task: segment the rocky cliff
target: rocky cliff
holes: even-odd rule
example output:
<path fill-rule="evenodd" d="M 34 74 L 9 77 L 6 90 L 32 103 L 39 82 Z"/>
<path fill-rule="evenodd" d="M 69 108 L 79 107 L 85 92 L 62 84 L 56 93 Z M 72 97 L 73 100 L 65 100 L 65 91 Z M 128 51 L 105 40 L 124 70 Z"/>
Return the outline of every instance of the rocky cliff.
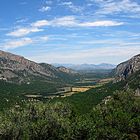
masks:
<path fill-rule="evenodd" d="M 114 71 L 116 77 L 116 81 L 117 81 L 125 80 L 126 79 L 134 73 L 135 73 L 140 70 L 140 54 L 138 55 L 137 55 L 133 57 L 129 60 L 118 65 Z"/>

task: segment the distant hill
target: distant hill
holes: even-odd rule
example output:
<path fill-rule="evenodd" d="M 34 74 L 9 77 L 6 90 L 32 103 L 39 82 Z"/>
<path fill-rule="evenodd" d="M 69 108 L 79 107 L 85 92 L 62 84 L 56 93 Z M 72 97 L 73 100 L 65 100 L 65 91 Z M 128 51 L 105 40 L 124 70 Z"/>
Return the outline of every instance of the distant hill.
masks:
<path fill-rule="evenodd" d="M 69 68 L 67 68 L 63 66 L 61 66 L 57 67 L 58 70 L 65 73 L 70 74 L 76 74 L 77 72 Z"/>
<path fill-rule="evenodd" d="M 113 69 L 117 66 L 115 65 L 106 63 L 102 63 L 97 65 L 93 64 L 59 64 L 53 63 L 55 64 L 51 64 L 57 67 L 62 66 L 72 69 L 78 71 L 84 71 L 82 70 L 87 71 L 88 71 L 100 69 L 107 69 L 105 70 L 112 69 Z"/>

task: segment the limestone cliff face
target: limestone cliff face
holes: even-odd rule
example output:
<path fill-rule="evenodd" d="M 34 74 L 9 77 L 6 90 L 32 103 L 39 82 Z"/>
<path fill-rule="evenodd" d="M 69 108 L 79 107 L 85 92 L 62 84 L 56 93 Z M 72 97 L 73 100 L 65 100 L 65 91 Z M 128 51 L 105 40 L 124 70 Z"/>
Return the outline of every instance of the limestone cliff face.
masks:
<path fill-rule="evenodd" d="M 126 79 L 131 75 L 136 72 L 140 70 L 140 54 L 138 55 L 137 55 L 133 57 L 129 60 L 118 65 L 114 71 L 115 72 L 116 80 L 117 81 L 125 80 Z"/>
<path fill-rule="evenodd" d="M 54 78 L 58 78 L 57 75 L 58 77 L 57 73 L 62 72 L 58 69 L 56 68 L 51 65 L 47 64 L 43 65 L 29 60 L 21 56 L 15 55 L 7 52 L 1 51 L 0 52 L 0 80 L 4 80 L 13 82 L 14 81 L 18 83 L 27 82 L 29 82 L 34 77 L 38 77 L 48 79 Z"/>

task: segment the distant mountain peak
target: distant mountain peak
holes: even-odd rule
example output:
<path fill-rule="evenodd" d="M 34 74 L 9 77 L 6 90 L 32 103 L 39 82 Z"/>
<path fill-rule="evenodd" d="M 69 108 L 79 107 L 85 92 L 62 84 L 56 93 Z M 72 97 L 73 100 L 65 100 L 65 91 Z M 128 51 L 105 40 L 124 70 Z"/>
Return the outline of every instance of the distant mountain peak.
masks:
<path fill-rule="evenodd" d="M 53 65 L 59 67 L 60 66 L 64 66 L 64 67 L 72 69 L 77 71 L 78 69 L 78 71 L 81 70 L 90 70 L 105 69 L 113 69 L 117 66 L 115 65 L 106 63 L 102 63 L 97 65 L 98 64 L 94 65 L 96 64 L 89 64 L 86 63 L 82 64 L 55 64 Z"/>

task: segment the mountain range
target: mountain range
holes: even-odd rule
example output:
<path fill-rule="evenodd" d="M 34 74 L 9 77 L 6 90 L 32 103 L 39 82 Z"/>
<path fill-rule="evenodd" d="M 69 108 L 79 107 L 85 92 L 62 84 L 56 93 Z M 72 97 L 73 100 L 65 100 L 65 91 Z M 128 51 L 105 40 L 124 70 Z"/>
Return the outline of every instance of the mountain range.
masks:
<path fill-rule="evenodd" d="M 37 63 L 29 60 L 21 56 L 2 51 L 0 51 L 0 80 L 19 84 L 24 83 L 30 83 L 37 80 L 42 81 L 49 82 L 51 83 L 56 81 L 61 83 L 62 82 L 66 83 L 67 80 L 67 82 L 77 78 L 76 76 L 79 76 L 77 72 L 76 71 L 80 70 L 84 70 L 103 69 L 113 69 L 112 72 L 115 78 L 116 82 L 125 80 L 132 84 L 133 82 L 133 85 L 137 83 L 137 86 L 139 86 L 140 68 L 140 54 L 133 57 L 131 59 L 120 64 L 115 67 L 115 65 L 103 63 L 103 64 L 96 65 L 92 64 L 82 64 L 78 65 L 72 64 L 64 64 L 63 66 L 59 64 L 54 64 L 54 66 L 46 63 Z M 134 84 L 133 80 L 134 81 L 136 82 Z"/>
<path fill-rule="evenodd" d="M 100 70 L 98 69 L 103 70 L 113 69 L 117 66 L 113 64 L 103 63 L 95 65 L 96 64 L 63 64 L 53 63 L 52 65 L 56 66 L 56 67 L 60 66 L 64 66 L 64 67 L 72 69 L 76 71 L 87 71 L 98 70 Z"/>
<path fill-rule="evenodd" d="M 21 83 L 29 83 L 37 78 L 43 80 L 47 81 L 51 81 L 62 80 L 65 75 L 67 78 L 71 78 L 74 74 L 76 74 L 75 72 L 67 68 L 63 67 L 55 67 L 49 64 L 44 63 L 40 63 L 40 64 L 29 60 L 21 56 L 17 55 L 2 51 L 0 51 L 0 79 L 3 80 L 10 82 Z"/>
<path fill-rule="evenodd" d="M 24 94 L 25 95 L 41 95 L 46 96 L 54 94 L 64 87 L 70 87 L 74 85 L 76 86 L 76 83 L 82 80 L 83 82 L 83 79 L 84 75 L 87 81 L 90 77 L 91 82 L 93 82 L 95 78 L 96 80 L 97 74 L 100 78 L 101 73 L 93 73 L 89 75 L 84 73 L 80 73 L 80 74 L 69 68 L 67 68 L 63 66 L 55 66 L 45 63 L 37 63 L 29 60 L 21 56 L 2 51 L 0 51 L 0 86 L 1 84 L 0 91 L 0 103 L 2 107 L 6 105 L 7 107 L 7 102 L 5 102 L 5 98 L 9 100 L 11 99 L 11 101 L 8 106 L 9 106 L 14 102 L 19 101 L 21 97 L 25 98 Z M 107 83 L 109 84 L 102 87 L 108 89 L 108 85 L 109 87 L 110 91 L 108 92 L 112 95 L 115 90 L 121 90 L 130 88 L 136 91 L 137 95 L 140 95 L 140 55 L 135 56 L 129 60 L 118 65 L 113 69 L 110 75 L 115 79 L 113 82 Z M 88 96 L 85 92 L 85 94 L 79 94 L 77 95 L 80 101 L 84 98 L 87 100 Z M 91 91 L 91 99 L 92 97 L 92 89 L 88 92 L 90 93 Z M 106 94 L 102 97 L 108 96 L 110 94 Z M 75 100 L 76 100 L 77 103 L 77 97 Z M 103 92 L 104 94 L 104 90 L 102 90 Z M 103 76 L 101 79 L 104 78 Z"/>

